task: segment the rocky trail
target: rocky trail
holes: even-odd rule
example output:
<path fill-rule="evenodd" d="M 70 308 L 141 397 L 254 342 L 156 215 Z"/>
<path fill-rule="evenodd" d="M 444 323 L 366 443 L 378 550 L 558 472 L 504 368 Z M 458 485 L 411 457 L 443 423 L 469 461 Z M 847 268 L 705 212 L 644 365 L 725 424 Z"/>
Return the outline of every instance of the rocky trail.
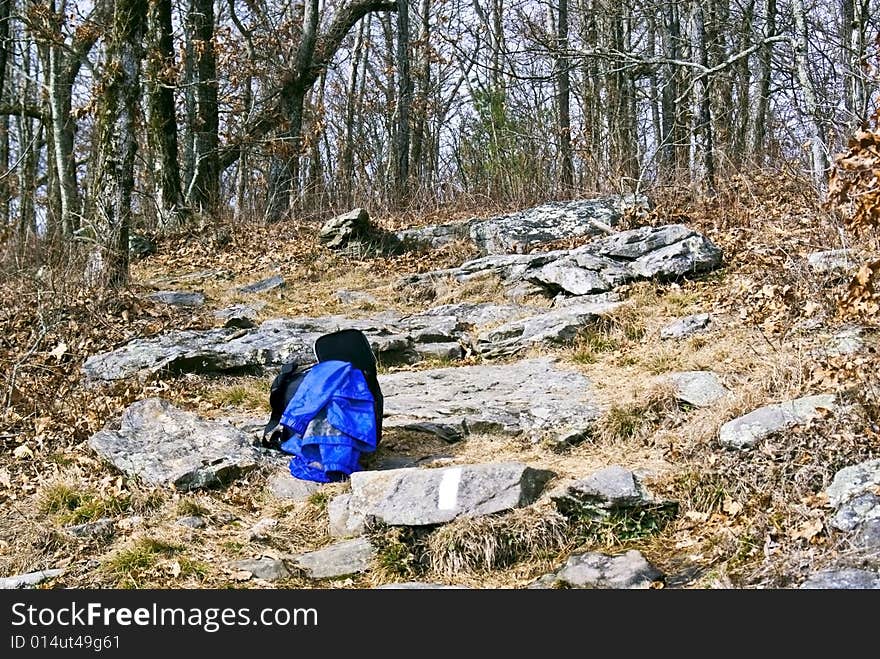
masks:
<path fill-rule="evenodd" d="M 200 321 L 126 339 L 105 350 L 87 351 L 77 363 L 77 386 L 86 392 L 126 389 L 126 405 L 108 412 L 101 428 L 73 444 L 35 479 L 23 464 L 41 459 L 39 442 L 17 442 L 15 458 L 2 469 L 6 513 L 0 553 L 4 587 L 479 588 L 880 588 L 880 428 L 864 381 L 834 378 L 870 362 L 879 345 L 873 327 L 836 318 L 827 306 L 854 271 L 854 255 L 792 229 L 777 251 L 772 222 L 760 233 L 663 218 L 645 198 L 632 196 L 549 204 L 496 217 L 380 232 L 362 209 L 325 222 L 313 249 L 326 254 L 336 269 L 291 261 L 283 271 L 157 266 L 149 255 L 137 264 L 144 300 Z M 378 357 L 384 402 L 383 442 L 347 483 L 322 484 L 292 478 L 283 454 L 260 447 L 271 379 L 285 361 L 311 362 L 316 337 L 347 326 L 363 330 Z M 443 255 L 417 263 L 406 254 Z M 396 269 L 381 267 L 397 257 Z"/>

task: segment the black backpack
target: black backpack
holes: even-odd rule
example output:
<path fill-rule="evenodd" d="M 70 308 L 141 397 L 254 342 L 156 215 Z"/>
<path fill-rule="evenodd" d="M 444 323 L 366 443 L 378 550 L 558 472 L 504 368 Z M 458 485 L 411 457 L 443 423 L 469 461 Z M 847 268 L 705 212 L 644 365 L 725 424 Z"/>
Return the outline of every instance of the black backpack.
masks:
<path fill-rule="evenodd" d="M 383 398 L 377 375 L 377 361 L 367 338 L 360 330 L 347 329 L 323 335 L 316 340 L 314 347 L 317 362 L 332 360 L 345 361 L 351 363 L 362 372 L 374 400 L 374 409 L 376 422 L 377 446 L 381 440 L 383 409 Z M 281 446 L 291 435 L 288 428 L 280 424 L 281 418 L 289 402 L 314 364 L 308 364 L 302 367 L 296 362 L 290 362 L 283 365 L 280 371 L 271 384 L 269 398 L 271 412 L 269 420 L 264 428 L 262 442 L 264 447 L 279 450 Z"/>

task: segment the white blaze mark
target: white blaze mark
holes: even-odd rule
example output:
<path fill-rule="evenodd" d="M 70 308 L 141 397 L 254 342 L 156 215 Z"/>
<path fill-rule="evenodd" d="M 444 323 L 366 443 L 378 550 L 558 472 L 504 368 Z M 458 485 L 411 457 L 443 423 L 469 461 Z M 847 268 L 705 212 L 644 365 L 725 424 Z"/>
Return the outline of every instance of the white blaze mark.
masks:
<path fill-rule="evenodd" d="M 448 510 L 455 509 L 457 505 L 458 491 L 462 470 L 461 468 L 451 468 L 446 470 L 441 479 L 438 489 L 438 510 Z"/>

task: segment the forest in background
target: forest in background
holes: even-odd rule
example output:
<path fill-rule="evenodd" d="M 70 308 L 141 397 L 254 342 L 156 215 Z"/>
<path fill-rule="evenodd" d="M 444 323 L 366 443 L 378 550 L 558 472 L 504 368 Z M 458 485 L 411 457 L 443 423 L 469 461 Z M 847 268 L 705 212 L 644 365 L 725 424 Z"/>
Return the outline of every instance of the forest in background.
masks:
<path fill-rule="evenodd" d="M 267 223 L 289 218 L 322 217 L 357 206 L 388 212 L 428 210 L 451 205 L 472 209 L 521 207 L 530 203 L 679 186 L 711 194 L 720 180 L 738 173 L 769 169 L 807 177 L 818 196 L 825 193 L 834 156 L 872 117 L 876 86 L 877 6 L 868 0 L 822 3 L 803 0 L 678 0 L 638 3 L 603 0 L 440 0 L 267 2 L 263 0 L 97 0 L 93 2 L 0 0 L 0 217 L 7 259 L 38 265 L 48 250 L 98 247 L 105 281 L 121 283 L 128 279 L 129 241 L 134 231 L 165 232 L 222 220 Z"/>

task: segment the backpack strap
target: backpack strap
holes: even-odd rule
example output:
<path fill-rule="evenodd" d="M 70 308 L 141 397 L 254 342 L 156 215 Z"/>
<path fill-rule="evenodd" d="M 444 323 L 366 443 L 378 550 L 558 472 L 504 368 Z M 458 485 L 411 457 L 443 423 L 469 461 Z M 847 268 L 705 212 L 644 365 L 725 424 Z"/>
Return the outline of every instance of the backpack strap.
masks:
<path fill-rule="evenodd" d="M 292 397 L 309 368 L 300 371 L 298 362 L 290 362 L 283 365 L 271 384 L 269 393 L 270 411 L 270 417 L 264 428 L 262 442 L 265 447 L 269 448 L 280 449 L 280 445 L 287 439 L 286 435 L 288 431 L 284 426 L 280 425 L 280 421 L 288 402 Z"/>

